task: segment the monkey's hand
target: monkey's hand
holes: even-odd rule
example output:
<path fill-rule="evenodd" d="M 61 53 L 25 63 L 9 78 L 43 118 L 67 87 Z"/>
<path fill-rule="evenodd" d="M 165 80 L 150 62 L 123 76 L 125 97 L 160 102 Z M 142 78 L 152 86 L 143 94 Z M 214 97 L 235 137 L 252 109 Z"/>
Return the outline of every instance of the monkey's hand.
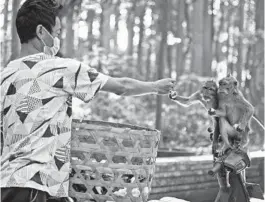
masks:
<path fill-rule="evenodd" d="M 234 124 L 233 127 L 237 130 L 235 131 L 242 132 L 244 131 L 246 127 L 245 124 L 240 123 L 238 124 Z"/>
<path fill-rule="evenodd" d="M 173 100 L 175 100 L 176 99 L 178 95 L 176 91 L 170 91 L 169 98 Z"/>
<path fill-rule="evenodd" d="M 207 130 L 209 133 L 213 133 L 213 129 L 210 127 L 209 126 Z"/>
<path fill-rule="evenodd" d="M 230 145 L 225 145 L 224 143 L 223 148 L 222 146 L 220 153 L 219 151 L 219 156 L 223 156 L 229 149 L 233 149 L 234 148 Z"/>
<path fill-rule="evenodd" d="M 216 115 L 216 110 L 212 108 L 211 107 L 208 111 L 208 114 L 212 116 Z"/>

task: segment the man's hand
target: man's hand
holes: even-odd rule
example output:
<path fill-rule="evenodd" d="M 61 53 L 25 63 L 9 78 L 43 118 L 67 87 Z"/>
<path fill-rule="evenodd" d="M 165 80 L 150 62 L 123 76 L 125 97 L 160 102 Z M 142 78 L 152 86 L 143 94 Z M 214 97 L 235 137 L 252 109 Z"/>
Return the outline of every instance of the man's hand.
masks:
<path fill-rule="evenodd" d="M 171 90 L 173 89 L 175 82 L 175 80 L 170 78 L 165 78 L 167 79 L 163 79 L 155 81 L 154 84 L 155 91 L 159 94 L 168 94 L 170 91 Z"/>
<path fill-rule="evenodd" d="M 116 78 L 110 77 L 106 83 L 102 88 L 103 89 L 100 90 L 114 93 L 118 95 L 125 96 L 133 96 L 151 94 L 157 93 L 158 94 L 167 94 L 173 89 L 175 81 L 174 79 L 168 78 L 155 81 L 149 82 L 140 81 L 135 79 L 129 78 L 123 77 L 125 78 Z"/>

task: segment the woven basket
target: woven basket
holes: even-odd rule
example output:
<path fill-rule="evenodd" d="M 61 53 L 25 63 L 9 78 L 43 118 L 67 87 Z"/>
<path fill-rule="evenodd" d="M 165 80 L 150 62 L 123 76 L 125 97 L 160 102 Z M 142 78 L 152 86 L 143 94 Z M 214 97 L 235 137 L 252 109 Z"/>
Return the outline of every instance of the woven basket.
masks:
<path fill-rule="evenodd" d="M 79 202 L 86 202 L 90 201 L 103 202 L 109 201 L 116 202 L 146 202 L 151 189 L 151 184 L 155 169 L 155 163 L 160 135 L 159 131 L 141 127 L 107 122 L 87 121 L 79 122 L 74 119 L 72 127 L 73 132 L 72 139 L 71 159 L 72 171 L 70 175 L 70 185 L 69 194 Z"/>

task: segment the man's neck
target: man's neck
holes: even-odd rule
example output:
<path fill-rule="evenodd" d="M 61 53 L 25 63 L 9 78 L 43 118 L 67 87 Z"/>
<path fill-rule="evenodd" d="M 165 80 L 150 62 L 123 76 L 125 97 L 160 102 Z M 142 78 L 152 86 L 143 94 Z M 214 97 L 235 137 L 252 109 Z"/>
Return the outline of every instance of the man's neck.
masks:
<path fill-rule="evenodd" d="M 35 54 L 40 53 L 41 53 L 40 51 L 33 46 L 33 44 L 29 43 L 24 43 L 22 44 L 21 45 L 21 49 L 19 57 L 22 58 L 20 57 L 24 57 L 26 56 Z"/>

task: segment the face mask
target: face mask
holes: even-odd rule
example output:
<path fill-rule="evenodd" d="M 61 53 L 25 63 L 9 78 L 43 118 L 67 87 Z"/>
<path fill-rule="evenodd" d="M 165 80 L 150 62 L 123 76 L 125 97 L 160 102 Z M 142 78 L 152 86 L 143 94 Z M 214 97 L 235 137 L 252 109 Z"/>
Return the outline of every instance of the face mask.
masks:
<path fill-rule="evenodd" d="M 53 46 L 51 47 L 47 46 L 43 40 L 42 38 L 41 40 L 44 45 L 44 49 L 43 52 L 46 54 L 54 56 L 57 54 L 60 48 L 60 39 L 57 37 L 53 37 L 44 27 L 45 31 L 49 34 L 47 35 L 51 35 L 49 36 L 52 37 L 53 41 Z"/>

